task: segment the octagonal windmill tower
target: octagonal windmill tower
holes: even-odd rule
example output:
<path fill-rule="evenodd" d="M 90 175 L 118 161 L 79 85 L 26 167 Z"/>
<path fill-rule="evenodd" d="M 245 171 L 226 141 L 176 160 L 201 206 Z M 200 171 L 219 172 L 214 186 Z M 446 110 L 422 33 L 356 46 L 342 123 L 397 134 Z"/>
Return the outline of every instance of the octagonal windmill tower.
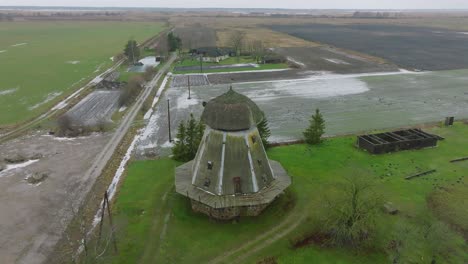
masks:
<path fill-rule="evenodd" d="M 177 192 L 191 199 L 192 209 L 218 219 L 230 219 L 240 216 L 256 216 L 264 209 L 291 184 L 291 180 L 281 165 L 277 162 L 268 159 L 256 125 L 263 120 L 264 114 L 252 100 L 245 96 L 236 92 L 231 88 L 228 92 L 209 101 L 206 105 L 201 118 L 205 124 L 206 128 L 195 159 L 181 166 L 176 169 L 175 183 Z"/>

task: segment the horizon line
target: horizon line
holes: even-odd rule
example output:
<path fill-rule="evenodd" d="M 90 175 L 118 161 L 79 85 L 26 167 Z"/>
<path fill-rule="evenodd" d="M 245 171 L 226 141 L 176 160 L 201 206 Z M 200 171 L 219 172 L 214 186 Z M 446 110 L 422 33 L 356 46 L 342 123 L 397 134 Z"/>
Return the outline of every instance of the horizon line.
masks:
<path fill-rule="evenodd" d="M 468 8 L 295 8 L 273 7 L 253 7 L 249 8 L 243 7 L 175 7 L 153 6 L 93 6 L 71 5 L 64 6 L 62 5 L 0 5 L 0 8 L 26 8 L 30 7 L 39 8 L 97 8 L 120 9 L 127 8 L 132 9 L 139 8 L 180 9 L 193 9 L 197 10 L 204 9 L 223 9 L 227 10 L 231 9 L 248 10 L 256 9 L 260 10 L 264 9 L 277 10 L 336 10 L 340 11 L 359 10 L 391 10 L 395 11 L 399 10 L 422 11 L 468 11 Z"/>

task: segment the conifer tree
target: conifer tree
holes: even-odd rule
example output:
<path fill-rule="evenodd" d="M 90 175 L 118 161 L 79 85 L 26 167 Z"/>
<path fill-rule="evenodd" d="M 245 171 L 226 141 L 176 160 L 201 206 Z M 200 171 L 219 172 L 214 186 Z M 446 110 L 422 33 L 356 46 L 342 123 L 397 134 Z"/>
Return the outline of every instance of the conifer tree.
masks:
<path fill-rule="evenodd" d="M 268 121 L 266 117 L 264 115 L 264 117 L 260 123 L 258 123 L 257 127 L 263 144 L 265 149 L 269 147 L 268 137 L 269 138 L 271 134 L 268 124 Z"/>
<path fill-rule="evenodd" d="M 312 145 L 316 145 L 322 142 L 321 138 L 324 133 L 325 127 L 325 122 L 321 113 L 319 109 L 316 109 L 315 114 L 311 117 L 309 126 L 303 133 L 306 143 Z"/>
<path fill-rule="evenodd" d="M 195 158 L 199 145 L 203 136 L 204 131 L 205 127 L 201 121 L 197 121 L 191 113 L 189 120 L 185 122 L 181 122 L 179 125 L 175 144 L 172 150 L 175 159 L 179 161 L 189 161 Z"/>

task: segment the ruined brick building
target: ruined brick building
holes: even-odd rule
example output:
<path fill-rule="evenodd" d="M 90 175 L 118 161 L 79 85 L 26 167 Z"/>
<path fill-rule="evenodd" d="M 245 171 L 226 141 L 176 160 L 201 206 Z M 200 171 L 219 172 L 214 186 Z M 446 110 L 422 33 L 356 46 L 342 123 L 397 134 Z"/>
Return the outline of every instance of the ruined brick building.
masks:
<path fill-rule="evenodd" d="M 191 198 L 192 210 L 204 213 L 214 218 L 227 220 L 240 216 L 255 216 L 259 214 L 279 195 L 291 184 L 290 178 L 279 163 L 268 159 L 256 125 L 263 120 L 264 114 L 252 100 L 245 96 L 236 92 L 231 88 L 228 92 L 210 101 L 206 105 L 201 118 L 205 124 L 206 128 L 195 159 L 177 168 L 175 178 L 176 191 L 180 194 Z"/>

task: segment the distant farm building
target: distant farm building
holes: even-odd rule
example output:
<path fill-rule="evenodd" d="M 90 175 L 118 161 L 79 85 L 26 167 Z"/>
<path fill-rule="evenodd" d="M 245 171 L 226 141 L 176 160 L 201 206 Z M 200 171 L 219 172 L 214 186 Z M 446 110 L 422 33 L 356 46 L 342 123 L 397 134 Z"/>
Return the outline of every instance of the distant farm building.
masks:
<path fill-rule="evenodd" d="M 263 58 L 263 63 L 270 64 L 285 63 L 287 61 L 286 57 L 283 56 L 278 54 L 271 53 L 266 55 Z"/>
<path fill-rule="evenodd" d="M 441 137 L 427 133 L 419 129 L 407 129 L 409 130 L 404 130 L 375 134 L 362 135 L 358 137 L 357 142 L 359 148 L 364 149 L 373 154 L 380 154 L 401 151 L 403 150 L 418 149 L 436 146 L 438 140 L 442 139 Z"/>
<path fill-rule="evenodd" d="M 208 102 L 202 115 L 202 121 L 207 125 L 195 159 L 177 168 L 175 178 L 176 191 L 180 194 L 191 198 L 192 210 L 206 214 L 213 218 L 226 220 L 241 216 L 257 216 L 279 195 L 291 184 L 291 179 L 279 163 L 268 159 L 256 125 L 263 120 L 264 114 L 252 100 L 232 90 Z"/>
<path fill-rule="evenodd" d="M 228 58 L 232 56 L 235 56 L 235 52 L 231 49 L 230 48 L 208 47 L 204 47 L 202 48 L 192 49 L 190 52 L 192 56 L 197 57 L 202 57 L 203 62 L 214 62 L 219 63 L 219 62 Z"/>

